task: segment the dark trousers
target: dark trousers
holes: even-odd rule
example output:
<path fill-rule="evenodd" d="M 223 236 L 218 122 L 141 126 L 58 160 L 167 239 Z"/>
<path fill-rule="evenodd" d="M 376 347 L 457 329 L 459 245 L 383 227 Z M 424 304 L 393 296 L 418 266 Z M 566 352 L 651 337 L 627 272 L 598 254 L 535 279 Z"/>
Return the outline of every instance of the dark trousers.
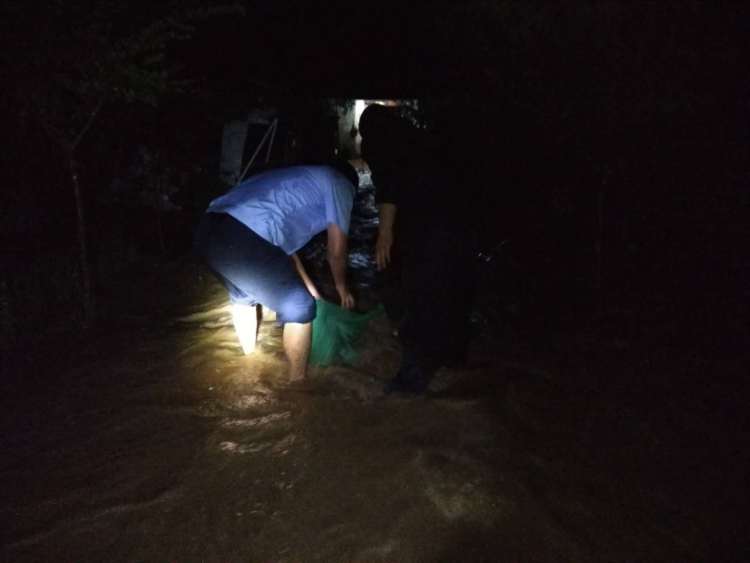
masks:
<path fill-rule="evenodd" d="M 306 289 L 289 256 L 281 249 L 275 246 L 229 215 L 221 213 L 205 213 L 196 231 L 194 245 L 196 251 L 226 288 L 232 302 L 246 304 L 261 304 L 275 311 L 279 322 L 307 323 L 314 319 L 316 310 L 314 299 Z"/>
<path fill-rule="evenodd" d="M 419 241 L 413 238 L 405 241 L 401 264 L 401 278 L 404 300 L 404 312 L 399 334 L 403 349 L 402 359 L 398 378 L 405 381 L 417 391 L 424 390 L 437 369 L 442 366 L 458 365 L 465 362 L 469 341 L 469 320 L 475 287 L 475 263 L 471 241 L 467 233 L 456 229 L 446 230 L 435 228 Z"/>

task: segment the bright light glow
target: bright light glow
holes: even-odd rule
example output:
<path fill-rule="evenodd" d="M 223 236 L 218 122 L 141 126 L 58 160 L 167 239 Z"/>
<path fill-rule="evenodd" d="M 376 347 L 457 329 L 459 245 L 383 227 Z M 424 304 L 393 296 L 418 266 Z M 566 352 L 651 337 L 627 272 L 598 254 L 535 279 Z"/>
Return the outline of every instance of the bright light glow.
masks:
<path fill-rule="evenodd" d="M 258 323 L 257 318 L 257 314 L 255 306 L 239 304 L 232 304 L 232 315 L 234 327 L 245 355 L 249 355 L 254 351 L 256 344 Z"/>
<path fill-rule="evenodd" d="M 359 124 L 360 117 L 366 107 L 365 100 L 355 100 L 354 111 L 354 124 L 357 128 Z"/>

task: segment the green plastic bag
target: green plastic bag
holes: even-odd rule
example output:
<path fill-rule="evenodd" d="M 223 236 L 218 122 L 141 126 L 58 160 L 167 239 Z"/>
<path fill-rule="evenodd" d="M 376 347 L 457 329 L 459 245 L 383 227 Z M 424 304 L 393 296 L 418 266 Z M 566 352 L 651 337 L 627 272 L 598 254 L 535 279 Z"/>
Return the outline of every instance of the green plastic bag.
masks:
<path fill-rule="evenodd" d="M 321 299 L 316 301 L 316 316 L 313 321 L 312 332 L 312 344 L 310 358 L 312 364 L 323 366 L 339 363 L 351 364 L 355 362 L 358 356 L 356 348 L 358 338 L 370 320 L 382 312 L 382 306 L 378 307 L 367 313 L 358 313 L 344 309 L 334 304 Z"/>

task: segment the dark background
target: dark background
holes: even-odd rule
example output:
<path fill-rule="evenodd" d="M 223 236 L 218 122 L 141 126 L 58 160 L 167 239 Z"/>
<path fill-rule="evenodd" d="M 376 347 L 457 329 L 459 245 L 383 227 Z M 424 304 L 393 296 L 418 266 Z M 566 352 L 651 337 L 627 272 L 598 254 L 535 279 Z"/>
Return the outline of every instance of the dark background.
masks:
<path fill-rule="evenodd" d="M 112 298 L 112 279 L 143 259 L 173 260 L 189 253 L 190 229 L 210 198 L 224 189 L 217 180 L 222 125 L 258 106 L 278 108 L 286 141 L 296 149 L 273 155 L 277 163 L 326 157 L 331 152 L 331 119 L 323 99 L 417 98 L 427 128 L 453 145 L 456 164 L 470 171 L 471 185 L 456 188 L 456 198 L 472 197 L 484 253 L 491 255 L 502 279 L 488 290 L 520 294 L 522 321 L 545 328 L 609 313 L 626 333 L 647 330 L 648 323 L 672 323 L 663 332 L 684 345 L 700 344 L 717 353 L 738 353 L 746 338 L 747 299 L 746 218 L 749 201 L 747 175 L 749 96 L 745 47 L 749 19 L 745 3 L 663 2 L 580 2 L 567 4 L 502 2 L 432 3 L 425 7 L 386 2 L 373 5 L 340 2 L 308 7 L 282 1 L 233 4 L 226 14 L 204 3 L 182 33 L 164 34 L 160 63 L 175 83 L 155 96 L 129 94 L 122 76 L 100 80 L 99 70 L 116 68 L 120 59 L 104 57 L 118 41 L 130 39 L 156 21 L 188 10 L 177 5 L 116 7 L 105 3 L 7 3 L 2 63 L 8 79 L 2 98 L 4 130 L 2 213 L 4 347 L 15 347 L 41 325 L 66 330 L 83 322 L 75 205 L 65 154 L 44 123 L 64 123 L 79 131 L 96 93 L 107 92 L 106 101 L 75 151 L 81 185 L 94 296 Z M 139 166 L 139 178 L 152 188 L 159 178 L 174 188 L 167 196 L 176 209 L 157 210 L 132 193 L 113 194 L 112 180 L 130 178 Z M 148 166 L 138 160 L 139 149 L 150 158 Z"/>

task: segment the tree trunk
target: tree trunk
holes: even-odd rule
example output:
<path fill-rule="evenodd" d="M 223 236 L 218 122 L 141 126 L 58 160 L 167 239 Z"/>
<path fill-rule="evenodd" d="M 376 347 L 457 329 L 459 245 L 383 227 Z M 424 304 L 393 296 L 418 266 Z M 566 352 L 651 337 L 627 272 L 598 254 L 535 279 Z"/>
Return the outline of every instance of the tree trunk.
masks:
<path fill-rule="evenodd" d="M 162 257 L 166 256 L 167 252 L 164 231 L 162 201 L 162 191 L 163 181 L 160 174 L 156 179 L 156 199 L 154 208 L 156 215 L 156 226 L 160 252 Z"/>
<path fill-rule="evenodd" d="M 69 173 L 74 194 L 74 199 L 76 207 L 77 227 L 77 233 L 79 256 L 81 279 L 83 314 L 83 319 L 84 327 L 87 328 L 93 324 L 95 314 L 91 286 L 91 276 L 89 266 L 88 245 L 87 240 L 84 204 L 77 171 L 77 165 L 75 160 L 74 151 L 68 150 L 66 155 Z"/>
<path fill-rule="evenodd" d="M 597 229 L 595 245 L 596 261 L 595 270 L 596 309 L 598 314 L 602 314 L 604 307 L 604 283 L 603 279 L 604 275 L 603 271 L 604 265 L 603 247 L 604 245 L 604 192 L 605 186 L 603 180 L 597 195 Z"/>
<path fill-rule="evenodd" d="M 10 292 L 6 278 L 0 276 L 0 353 L 10 349 L 15 339 L 15 320 L 13 314 Z"/>

